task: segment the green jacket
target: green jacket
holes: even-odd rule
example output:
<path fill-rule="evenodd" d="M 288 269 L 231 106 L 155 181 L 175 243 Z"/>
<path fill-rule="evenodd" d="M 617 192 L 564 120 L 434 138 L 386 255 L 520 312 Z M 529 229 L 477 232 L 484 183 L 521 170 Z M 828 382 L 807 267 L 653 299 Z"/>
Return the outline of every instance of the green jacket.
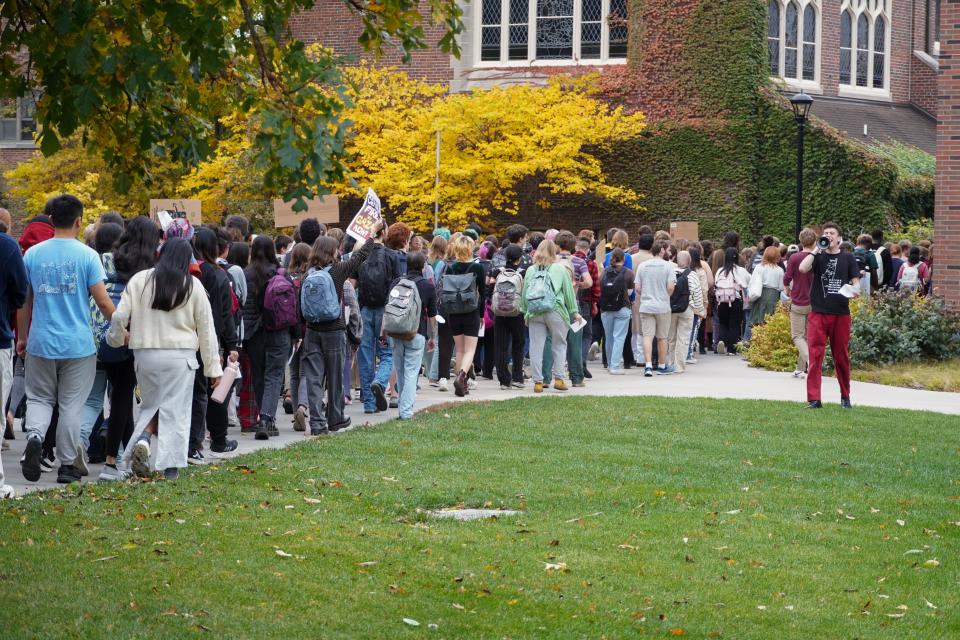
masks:
<path fill-rule="evenodd" d="M 569 270 L 561 264 L 555 263 L 548 268 L 556 297 L 556 301 L 554 309 L 563 318 L 569 322 L 572 314 L 579 311 L 572 285 L 572 279 Z M 524 291 L 529 285 L 535 272 L 543 267 L 532 265 L 527 269 L 524 280 Z M 524 315 L 525 319 L 529 320 L 531 314 L 527 312 L 526 295 L 521 297 L 521 311 Z"/>

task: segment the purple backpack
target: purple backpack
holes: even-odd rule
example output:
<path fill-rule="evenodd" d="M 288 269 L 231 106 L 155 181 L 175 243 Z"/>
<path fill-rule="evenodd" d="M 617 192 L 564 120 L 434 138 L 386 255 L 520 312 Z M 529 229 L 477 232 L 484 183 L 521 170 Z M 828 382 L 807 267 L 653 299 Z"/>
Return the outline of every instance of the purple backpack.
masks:
<path fill-rule="evenodd" d="M 264 300 L 263 327 L 267 330 L 276 331 L 292 328 L 298 324 L 298 295 L 296 287 L 292 280 L 286 276 L 285 269 L 278 268 L 276 274 L 269 280 L 265 289 Z"/>

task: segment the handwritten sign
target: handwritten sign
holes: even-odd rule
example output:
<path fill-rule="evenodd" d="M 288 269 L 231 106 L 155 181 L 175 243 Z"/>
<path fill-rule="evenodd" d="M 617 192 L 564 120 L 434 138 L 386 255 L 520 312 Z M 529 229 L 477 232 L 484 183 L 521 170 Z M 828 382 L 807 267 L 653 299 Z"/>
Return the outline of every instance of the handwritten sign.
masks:
<path fill-rule="evenodd" d="M 369 188 L 363 204 L 358 212 L 346 230 L 347 235 L 351 236 L 359 242 L 364 242 L 374 235 L 374 229 L 381 220 L 381 204 L 378 197 L 371 187 Z"/>
<path fill-rule="evenodd" d="M 201 208 L 201 201 L 193 199 L 151 199 L 149 203 L 150 211 L 150 216 L 153 220 L 157 220 L 157 213 L 160 211 L 167 211 L 172 218 L 187 218 L 192 225 L 198 225 L 202 224 Z"/>
<path fill-rule="evenodd" d="M 284 202 L 281 198 L 273 201 L 275 224 L 276 228 L 296 226 L 303 220 L 309 218 L 315 218 L 318 222 L 326 224 L 339 224 L 339 201 L 337 196 L 329 195 L 323 197 L 305 200 L 308 210 L 301 212 L 293 212 L 293 202 Z"/>

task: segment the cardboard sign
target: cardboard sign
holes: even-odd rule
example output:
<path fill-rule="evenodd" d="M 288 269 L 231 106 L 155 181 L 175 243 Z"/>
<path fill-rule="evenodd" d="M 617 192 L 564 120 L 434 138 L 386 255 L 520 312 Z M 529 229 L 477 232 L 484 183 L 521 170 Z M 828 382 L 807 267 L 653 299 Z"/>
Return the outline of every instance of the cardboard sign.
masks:
<path fill-rule="evenodd" d="M 150 216 L 153 220 L 157 220 L 157 213 L 160 211 L 167 211 L 172 218 L 187 218 L 192 225 L 196 226 L 202 224 L 201 207 L 201 201 L 192 199 L 151 199 L 149 202 L 150 212 Z"/>
<path fill-rule="evenodd" d="M 308 208 L 304 212 L 293 212 L 293 201 L 286 202 L 281 199 L 277 199 L 273 201 L 275 224 L 276 228 L 297 226 L 302 220 L 309 218 L 315 218 L 318 222 L 326 224 L 339 224 L 339 201 L 336 195 L 328 195 L 323 197 L 305 200 Z"/>
<path fill-rule="evenodd" d="M 670 235 L 673 240 L 684 239 L 693 242 L 699 241 L 698 228 L 698 222 L 670 222 Z"/>
<path fill-rule="evenodd" d="M 367 194 L 363 204 L 358 212 L 346 230 L 347 235 L 351 236 L 361 243 L 364 242 L 374 235 L 374 229 L 381 220 L 381 204 L 378 197 L 372 188 L 368 188 Z"/>

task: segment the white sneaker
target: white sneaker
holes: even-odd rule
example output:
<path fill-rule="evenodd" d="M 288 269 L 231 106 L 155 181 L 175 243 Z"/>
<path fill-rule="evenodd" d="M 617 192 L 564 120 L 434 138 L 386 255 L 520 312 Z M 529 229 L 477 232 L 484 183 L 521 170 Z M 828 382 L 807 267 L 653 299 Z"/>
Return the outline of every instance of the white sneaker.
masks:
<path fill-rule="evenodd" d="M 803 371 L 797 370 L 795 370 L 792 375 L 793 378 L 799 378 L 803 375 Z"/>
<path fill-rule="evenodd" d="M 599 351 L 599 345 L 597 342 L 593 342 L 590 346 L 588 350 L 588 355 L 587 357 L 589 361 L 596 361 Z"/>
<path fill-rule="evenodd" d="M 448 383 L 448 378 L 441 378 L 438 382 L 438 387 L 439 391 L 446 392 L 449 390 Z"/>
<path fill-rule="evenodd" d="M 467 386 L 469 390 L 473 390 L 476 389 L 477 385 L 477 380 L 472 378 L 468 378 L 467 382 Z"/>
<path fill-rule="evenodd" d="M 698 362 L 699 361 L 695 358 L 687 358 L 685 361 L 686 364 L 697 364 Z"/>
<path fill-rule="evenodd" d="M 13 487 L 9 485 L 0 485 L 0 499 L 11 499 L 16 498 L 16 493 Z"/>
<path fill-rule="evenodd" d="M 626 375 L 626 373 L 624 369 L 609 369 L 608 372 L 611 375 Z"/>
<path fill-rule="evenodd" d="M 120 481 L 125 480 L 132 475 L 129 470 L 121 468 L 118 466 L 110 466 L 105 464 L 102 469 L 97 480 L 102 482 L 109 481 Z"/>
<path fill-rule="evenodd" d="M 725 344 L 723 340 L 719 341 L 718 340 L 716 354 L 721 355 L 727 354 L 727 349 Z"/>

